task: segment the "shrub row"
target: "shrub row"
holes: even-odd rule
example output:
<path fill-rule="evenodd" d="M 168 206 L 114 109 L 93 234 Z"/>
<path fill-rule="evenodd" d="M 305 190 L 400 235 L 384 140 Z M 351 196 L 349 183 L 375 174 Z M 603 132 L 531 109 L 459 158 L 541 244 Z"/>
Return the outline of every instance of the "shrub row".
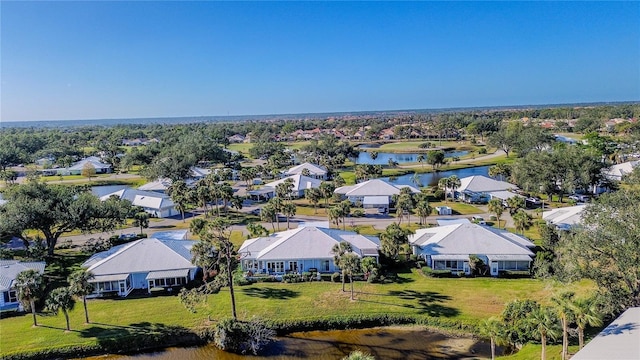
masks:
<path fill-rule="evenodd" d="M 278 335 L 284 335 L 295 332 L 319 330 L 334 330 L 357 329 L 396 325 L 407 325 L 411 324 L 437 327 L 456 330 L 475 332 L 475 327 L 471 325 L 455 320 L 433 317 L 389 314 L 360 314 L 362 315 L 341 316 L 321 318 L 283 320 L 273 320 L 268 323 L 270 327 L 276 331 Z"/>

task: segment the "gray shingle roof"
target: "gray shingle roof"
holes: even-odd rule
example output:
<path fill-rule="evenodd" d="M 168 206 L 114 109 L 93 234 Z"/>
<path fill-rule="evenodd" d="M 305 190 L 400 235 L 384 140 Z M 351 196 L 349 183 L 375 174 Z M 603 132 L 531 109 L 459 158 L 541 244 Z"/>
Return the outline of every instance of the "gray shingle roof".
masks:
<path fill-rule="evenodd" d="M 352 244 L 354 253 L 360 256 L 377 255 L 377 250 L 379 246 L 379 240 L 374 237 L 365 237 L 354 232 L 310 226 L 276 233 L 270 236 L 251 239 L 244 242 L 239 251 L 244 254 L 246 259 L 273 260 L 300 259 L 328 259 L 333 257 L 332 249 L 335 244 L 346 241 Z"/>
<path fill-rule="evenodd" d="M 380 179 L 373 179 L 355 185 L 347 186 L 343 186 L 336 189 L 335 192 L 339 194 L 343 194 L 347 196 L 390 196 L 399 194 L 401 189 L 405 187 L 409 188 L 414 193 L 418 193 L 421 191 L 414 187 L 406 185 L 395 185 Z"/>
<path fill-rule="evenodd" d="M 474 175 L 476 176 L 471 176 L 460 179 L 461 186 L 456 190 L 460 192 L 466 191 L 479 192 L 489 192 L 513 189 L 517 188 L 517 186 L 507 182 L 495 180 L 491 178 L 485 176 L 479 175 Z"/>
<path fill-rule="evenodd" d="M 10 289 L 14 287 L 14 282 L 16 278 L 19 273 L 26 270 L 33 269 L 37 270 L 41 274 L 43 275 L 46 264 L 45 262 L 22 262 L 15 260 L 0 260 L 0 291 L 5 291 Z"/>
<path fill-rule="evenodd" d="M 532 256 L 533 254 L 528 248 L 536 246 L 525 238 L 507 231 L 495 229 L 491 227 L 474 224 L 453 224 L 449 225 L 422 229 L 418 229 L 414 235 L 410 235 L 409 240 L 411 244 L 420 248 L 423 254 L 432 255 L 440 255 L 444 254 L 455 255 L 481 254 L 490 255 L 523 255 Z"/>
<path fill-rule="evenodd" d="M 82 265 L 97 276 L 118 274 L 185 269 L 196 268 L 191 262 L 191 249 L 195 242 L 184 240 L 162 240 L 151 238 L 149 239 L 141 239 L 133 242 L 118 246 L 106 251 L 94 255 Z"/>

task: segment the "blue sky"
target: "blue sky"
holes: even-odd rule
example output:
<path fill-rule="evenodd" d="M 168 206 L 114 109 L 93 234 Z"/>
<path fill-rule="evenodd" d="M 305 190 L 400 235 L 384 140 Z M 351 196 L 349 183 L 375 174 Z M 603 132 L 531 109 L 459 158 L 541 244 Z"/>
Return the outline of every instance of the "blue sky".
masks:
<path fill-rule="evenodd" d="M 436 108 L 640 100 L 640 2 L 199 2 L 0 2 L 1 37 L 1 121 L 266 114 Z"/>

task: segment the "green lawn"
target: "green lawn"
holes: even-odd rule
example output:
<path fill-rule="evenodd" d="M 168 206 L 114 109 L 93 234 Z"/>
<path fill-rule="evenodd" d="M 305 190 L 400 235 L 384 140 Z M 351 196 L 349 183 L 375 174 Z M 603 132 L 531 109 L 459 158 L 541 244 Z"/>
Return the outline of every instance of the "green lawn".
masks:
<path fill-rule="evenodd" d="M 430 202 L 430 206 L 435 209 L 435 207 L 440 206 L 447 206 L 451 207 L 453 211 L 460 215 L 471 215 L 483 213 L 483 211 L 473 205 L 464 203 L 448 201 L 450 202 L 438 201 L 436 202 Z"/>
<path fill-rule="evenodd" d="M 511 280 L 487 278 L 465 279 L 440 279 L 428 278 L 414 271 L 399 274 L 401 282 L 391 284 L 370 284 L 363 282 L 355 282 L 357 301 L 349 301 L 349 293 L 341 293 L 339 283 L 322 282 L 293 284 L 273 283 L 261 283 L 237 288 L 238 317 L 246 319 L 256 315 L 268 319 L 291 319 L 324 316 L 389 313 L 394 314 L 426 315 L 449 318 L 471 323 L 500 313 L 505 303 L 518 298 L 549 299 L 554 292 L 567 287 L 560 284 L 530 279 Z M 213 320 L 230 316 L 229 294 L 226 288 L 218 294 L 209 296 L 207 303 L 195 314 L 190 313 L 172 296 L 117 300 L 90 300 L 88 305 L 92 324 L 83 324 L 82 304 L 78 304 L 70 314 L 72 332 L 63 332 L 64 316 L 38 316 L 40 327 L 32 328 L 30 314 L 0 320 L 0 327 L 2 334 L 1 353 L 5 354 L 20 351 L 84 344 L 93 344 L 105 337 L 111 337 L 121 329 L 144 323 L 180 326 L 191 328 L 198 326 L 210 315 Z M 570 286 L 580 295 L 592 290 L 590 283 L 584 282 Z"/>

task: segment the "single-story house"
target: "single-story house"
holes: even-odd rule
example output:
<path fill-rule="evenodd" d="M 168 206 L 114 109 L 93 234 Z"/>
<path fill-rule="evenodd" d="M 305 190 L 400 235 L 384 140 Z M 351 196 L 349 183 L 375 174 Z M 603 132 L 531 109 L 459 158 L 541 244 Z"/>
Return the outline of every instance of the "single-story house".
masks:
<path fill-rule="evenodd" d="M 376 204 L 380 202 L 381 197 L 386 197 L 388 202 L 387 207 L 392 203 L 392 196 L 400 194 L 401 188 L 409 188 L 412 194 L 421 193 L 417 188 L 407 185 L 396 185 L 380 179 L 373 179 L 354 185 L 338 187 L 334 192 L 345 197 L 353 203 L 359 202 L 363 204 L 367 203 L 369 207 L 382 207 L 382 205 Z M 370 197 L 377 197 L 374 199 L 366 199 Z"/>
<path fill-rule="evenodd" d="M 585 204 L 579 205 L 566 207 L 554 209 L 550 211 L 544 212 L 542 218 L 550 224 L 555 225 L 558 229 L 563 230 L 569 230 L 575 227 L 581 226 L 582 222 L 582 213 L 587 208 Z"/>
<path fill-rule="evenodd" d="M 633 172 L 634 168 L 640 165 L 640 159 L 635 161 L 630 161 L 619 164 L 612 165 L 611 167 L 604 172 L 605 177 L 610 180 L 615 181 L 621 181 L 624 176 Z"/>
<path fill-rule="evenodd" d="M 290 178 L 293 183 L 293 188 L 291 194 L 292 198 L 300 198 L 305 196 L 305 190 L 312 188 L 319 188 L 322 182 L 322 180 L 315 178 L 304 176 L 299 173 L 294 175 L 281 179 L 265 184 L 264 188 L 272 188 L 275 195 L 275 190 L 278 185 L 285 182 Z"/>
<path fill-rule="evenodd" d="M 498 276 L 500 271 L 507 270 L 529 270 L 534 254 L 530 249 L 536 247 L 533 243 L 521 236 L 502 230 L 470 223 L 463 223 L 422 229 L 418 229 L 415 234 L 408 236 L 415 255 L 424 259 L 429 267 L 435 270 L 449 270 L 453 272 L 463 272 L 470 275 L 469 255 L 477 255 L 488 267 L 492 276 Z"/>
<path fill-rule="evenodd" d="M 163 218 L 174 216 L 180 214 L 176 209 L 173 200 L 168 195 L 157 192 L 128 188 L 126 188 L 104 195 L 99 199 L 102 201 L 106 201 L 109 197 L 114 196 L 131 201 L 134 206 L 140 206 L 147 212 L 154 217 Z"/>
<path fill-rule="evenodd" d="M 640 345 L 638 341 L 640 338 L 640 307 L 633 307 L 628 309 L 604 329 L 571 358 L 573 360 L 590 360 L 613 359 L 640 359 Z"/>
<path fill-rule="evenodd" d="M 481 175 L 475 175 L 460 179 L 461 186 L 456 189 L 456 196 L 462 200 L 469 203 L 486 203 L 492 198 L 490 193 L 517 189 L 517 186 L 506 182 L 497 180 Z"/>
<path fill-rule="evenodd" d="M 316 179 L 327 180 L 327 176 L 328 172 L 324 167 L 310 163 L 306 162 L 305 163 L 295 166 L 291 168 L 284 173 L 287 176 L 295 175 L 300 174 L 306 169 L 310 172 L 308 176 Z"/>
<path fill-rule="evenodd" d="M 290 272 L 298 273 L 314 269 L 322 273 L 334 272 L 340 269 L 334 264 L 332 250 L 333 246 L 341 242 L 346 241 L 352 245 L 354 254 L 360 257 L 371 257 L 378 258 L 379 238 L 361 235 L 354 232 L 315 226 L 302 226 L 298 228 L 276 233 L 269 236 L 250 239 L 245 241 L 239 251 L 243 271 L 251 271 L 255 273 L 282 274 Z"/>
<path fill-rule="evenodd" d="M 240 143 L 244 142 L 245 138 L 242 134 L 235 134 L 227 138 L 230 144 L 231 143 Z"/>
<path fill-rule="evenodd" d="M 45 262 L 23 262 L 15 260 L 0 260 L 0 291 L 2 295 L 0 298 L 0 310 L 20 310 L 21 306 L 17 294 L 17 290 L 15 286 L 15 282 L 16 278 L 20 272 L 31 269 L 36 269 L 40 274 L 44 274 Z"/>
<path fill-rule="evenodd" d="M 112 172 L 112 165 L 102 162 L 101 159 L 95 156 L 91 156 L 77 162 L 70 167 L 66 168 L 57 169 L 58 173 L 73 175 L 78 175 L 82 174 L 82 170 L 86 164 L 91 164 L 95 169 L 95 174 L 104 174 Z"/>
<path fill-rule="evenodd" d="M 151 238 L 142 239 L 114 247 L 106 251 L 95 254 L 81 265 L 95 275 L 91 282 L 94 287 L 94 296 L 116 295 L 125 297 L 135 289 L 145 289 L 150 292 L 152 288 L 160 287 L 167 288 L 180 287 L 194 279 L 197 268 L 192 262 L 191 248 L 196 242 L 185 240 L 175 240 L 184 238 L 185 231 L 178 231 L 175 235 L 171 232 L 157 233 Z"/>

